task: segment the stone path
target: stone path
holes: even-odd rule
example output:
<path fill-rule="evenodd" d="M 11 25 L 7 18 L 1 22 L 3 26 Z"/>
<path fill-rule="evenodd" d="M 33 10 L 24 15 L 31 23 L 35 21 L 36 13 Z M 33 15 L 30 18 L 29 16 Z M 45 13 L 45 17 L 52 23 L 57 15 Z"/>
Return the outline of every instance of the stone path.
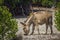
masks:
<path fill-rule="evenodd" d="M 45 24 L 41 25 L 39 25 L 40 33 L 40 35 L 36 35 L 38 34 L 37 30 L 35 30 L 34 35 L 26 35 L 28 36 L 23 35 L 24 33 L 22 28 L 23 28 L 21 24 L 19 23 L 22 22 L 23 22 L 27 19 L 25 18 L 16 18 L 16 19 L 18 23 L 18 32 L 16 33 L 18 38 L 15 40 L 60 40 L 60 33 L 56 28 L 54 25 L 54 11 L 53 14 L 53 30 L 54 34 L 50 35 L 50 28 L 48 28 L 48 34 L 46 35 L 43 34 L 47 31 L 46 30 Z M 30 34 L 32 30 L 31 29 L 32 29 L 32 25 L 31 25 L 30 32 Z"/>
<path fill-rule="evenodd" d="M 37 30 L 35 30 L 34 35 L 30 35 L 26 36 L 22 34 L 24 34 L 22 27 L 23 28 L 21 24 L 19 23 L 21 22 L 25 22 L 23 21 L 27 19 L 25 18 L 16 18 L 16 19 L 18 23 L 18 29 L 19 29 L 17 33 L 16 33 L 19 37 L 21 35 L 22 36 L 22 40 L 60 40 L 60 33 L 56 28 L 56 26 L 55 28 L 53 24 L 53 30 L 54 34 L 52 35 L 50 35 L 50 28 L 48 28 L 48 34 L 46 35 L 43 34 L 47 31 L 45 31 L 46 27 L 45 29 L 45 24 L 41 25 L 39 25 L 40 33 L 40 35 L 36 35 L 38 34 Z M 31 27 L 30 29 L 30 34 L 31 32 Z M 20 40 L 20 39 L 19 38 L 19 40 Z"/>
<path fill-rule="evenodd" d="M 60 37 L 59 36 L 55 34 L 56 35 L 33 35 L 27 36 L 23 36 L 23 40 L 60 40 Z"/>

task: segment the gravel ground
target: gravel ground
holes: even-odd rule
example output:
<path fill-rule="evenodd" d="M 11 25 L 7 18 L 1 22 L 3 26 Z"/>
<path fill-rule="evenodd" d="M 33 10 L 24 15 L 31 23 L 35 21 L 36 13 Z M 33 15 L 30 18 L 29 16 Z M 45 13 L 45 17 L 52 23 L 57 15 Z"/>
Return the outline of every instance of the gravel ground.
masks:
<path fill-rule="evenodd" d="M 23 35 L 23 31 L 22 28 L 23 28 L 21 24 L 19 23 L 22 22 L 23 22 L 27 19 L 25 18 L 19 18 L 17 19 L 16 19 L 18 23 L 18 28 L 20 30 L 16 33 L 21 32 L 18 34 L 22 33 Z M 46 28 L 44 23 L 43 25 L 39 25 L 40 33 L 45 33 Z M 55 33 L 59 33 L 59 32 L 56 28 L 56 26 L 55 28 L 53 24 L 53 32 Z M 48 28 L 48 34 L 50 32 L 50 28 Z M 37 31 L 36 29 L 34 33 L 37 33 Z M 31 32 L 31 27 L 30 30 Z M 32 26 L 32 25 L 31 24 L 31 26 Z"/>
<path fill-rule="evenodd" d="M 54 25 L 55 25 L 54 22 L 54 13 L 53 16 L 53 33 L 55 34 L 50 35 L 50 28 L 48 28 L 48 34 L 46 35 L 43 34 L 47 31 L 46 30 L 45 24 L 41 25 L 39 25 L 40 35 L 38 35 L 38 33 L 36 29 L 35 30 L 34 34 L 32 35 L 26 35 L 28 36 L 23 35 L 24 33 L 22 28 L 23 28 L 21 24 L 19 23 L 22 22 L 23 22 L 27 19 L 25 18 L 16 18 L 16 19 L 18 23 L 18 32 L 16 33 L 18 37 L 18 39 L 16 40 L 60 40 L 60 33 L 56 28 Z M 32 27 L 32 24 L 30 28 L 30 34 L 32 30 L 31 31 Z"/>
<path fill-rule="evenodd" d="M 53 30 L 54 34 L 52 35 L 50 35 L 50 28 L 48 28 L 48 34 L 46 35 L 43 34 L 47 31 L 45 31 L 46 29 L 45 24 L 41 25 L 39 25 L 40 33 L 40 35 L 37 35 L 38 33 L 36 29 L 35 30 L 34 35 L 29 35 L 27 36 L 23 35 L 24 33 L 22 29 L 23 28 L 21 24 L 19 23 L 22 22 L 23 22 L 27 19 L 25 18 L 16 18 L 16 19 L 18 23 L 18 32 L 16 33 L 18 37 L 19 36 L 21 35 L 22 36 L 22 40 L 60 40 L 60 33 L 53 24 Z M 31 27 L 30 29 L 30 34 L 31 32 Z M 21 40 L 20 38 L 19 40 Z M 31 26 L 32 26 L 32 25 L 31 24 Z"/>

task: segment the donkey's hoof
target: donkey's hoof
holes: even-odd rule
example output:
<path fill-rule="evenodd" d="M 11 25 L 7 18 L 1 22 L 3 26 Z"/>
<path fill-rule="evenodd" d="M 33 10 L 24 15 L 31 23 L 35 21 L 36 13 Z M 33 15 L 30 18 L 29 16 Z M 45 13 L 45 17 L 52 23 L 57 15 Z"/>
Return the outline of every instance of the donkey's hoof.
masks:
<path fill-rule="evenodd" d="M 44 34 L 47 35 L 47 33 Z"/>
<path fill-rule="evenodd" d="M 53 33 L 50 33 L 50 35 L 53 35 Z"/>
<path fill-rule="evenodd" d="M 25 34 L 23 35 L 27 35 L 29 34 Z"/>
<path fill-rule="evenodd" d="M 29 34 L 32 35 L 33 35 L 33 33 Z"/>
<path fill-rule="evenodd" d="M 40 35 L 40 33 L 37 34 Z"/>
<path fill-rule="evenodd" d="M 29 34 L 32 35 L 33 35 L 33 33 Z"/>

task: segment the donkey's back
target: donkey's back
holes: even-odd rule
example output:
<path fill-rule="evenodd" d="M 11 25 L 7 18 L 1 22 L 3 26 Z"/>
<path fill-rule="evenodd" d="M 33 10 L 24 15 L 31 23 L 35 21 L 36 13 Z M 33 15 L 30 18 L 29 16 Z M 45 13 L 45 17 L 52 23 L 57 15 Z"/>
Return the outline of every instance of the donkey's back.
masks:
<path fill-rule="evenodd" d="M 52 14 L 48 12 L 46 12 L 44 11 L 44 12 L 36 12 L 32 14 L 34 15 L 34 18 L 33 21 L 35 24 L 39 23 L 39 24 L 43 24 L 49 21 L 50 20 L 51 21 L 52 20 L 51 17 L 52 17 Z M 51 19 L 51 20 L 50 19 Z"/>

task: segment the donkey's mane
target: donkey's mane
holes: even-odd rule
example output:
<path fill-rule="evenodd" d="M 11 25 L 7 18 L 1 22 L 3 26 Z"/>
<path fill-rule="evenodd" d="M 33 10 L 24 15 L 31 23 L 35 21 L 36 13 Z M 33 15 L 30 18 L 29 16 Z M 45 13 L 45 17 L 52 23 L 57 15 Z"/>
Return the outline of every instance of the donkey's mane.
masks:
<path fill-rule="evenodd" d="M 33 17 L 33 15 L 31 15 L 26 19 L 25 24 L 29 24 L 27 23 L 31 22 L 31 20 Z"/>

